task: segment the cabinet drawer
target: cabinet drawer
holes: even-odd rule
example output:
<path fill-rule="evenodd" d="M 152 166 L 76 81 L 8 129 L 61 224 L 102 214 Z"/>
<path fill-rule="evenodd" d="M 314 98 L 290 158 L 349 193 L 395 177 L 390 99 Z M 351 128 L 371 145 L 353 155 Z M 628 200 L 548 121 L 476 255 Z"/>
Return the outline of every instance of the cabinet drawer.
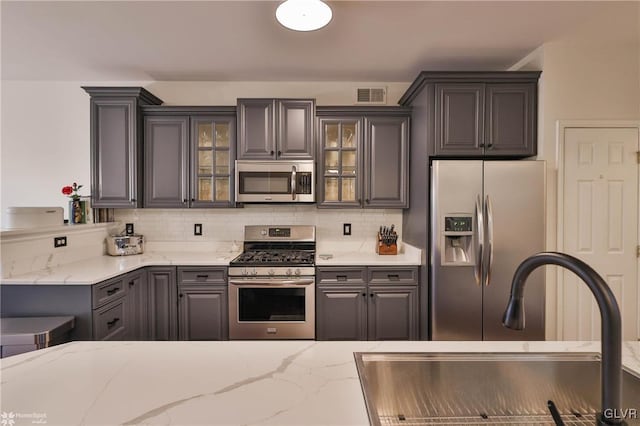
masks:
<path fill-rule="evenodd" d="M 418 284 L 418 267 L 368 267 L 368 284 L 373 285 L 382 284 L 386 285 L 393 284 L 400 284 L 404 285 L 411 284 Z"/>
<path fill-rule="evenodd" d="M 92 287 L 92 291 L 93 309 L 97 308 L 118 298 L 126 294 L 128 286 L 125 281 L 125 276 L 120 276 L 113 279 L 97 284 Z"/>
<path fill-rule="evenodd" d="M 127 338 L 126 321 L 128 303 L 126 298 L 124 297 L 93 311 L 93 322 L 94 340 L 124 340 Z"/>
<path fill-rule="evenodd" d="M 362 284 L 366 282 L 366 268 L 360 267 L 323 267 L 317 269 L 317 275 L 316 279 L 318 285 L 327 284 L 339 284 L 343 283 L 348 284 Z"/>
<path fill-rule="evenodd" d="M 225 285 L 227 284 L 226 275 L 226 268 L 215 268 L 197 267 L 195 268 L 178 268 L 178 283 L 181 285 L 186 284 L 190 285 L 207 284 L 216 284 Z"/>

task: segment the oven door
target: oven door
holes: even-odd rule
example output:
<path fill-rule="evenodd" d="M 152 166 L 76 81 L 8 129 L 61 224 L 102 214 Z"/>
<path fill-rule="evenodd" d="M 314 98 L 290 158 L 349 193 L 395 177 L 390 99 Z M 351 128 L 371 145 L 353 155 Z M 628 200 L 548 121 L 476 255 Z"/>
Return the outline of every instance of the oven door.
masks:
<path fill-rule="evenodd" d="M 315 339 L 315 277 L 302 277 L 293 279 L 288 277 L 248 278 L 239 278 L 229 277 L 229 339 Z"/>

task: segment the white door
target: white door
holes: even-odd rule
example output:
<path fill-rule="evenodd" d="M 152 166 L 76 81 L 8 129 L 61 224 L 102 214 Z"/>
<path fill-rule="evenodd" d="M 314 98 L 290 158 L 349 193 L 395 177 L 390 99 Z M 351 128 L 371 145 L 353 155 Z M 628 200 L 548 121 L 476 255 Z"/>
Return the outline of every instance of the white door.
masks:
<path fill-rule="evenodd" d="M 565 128 L 564 148 L 563 211 L 563 251 L 581 259 L 594 268 L 607 282 L 615 295 L 621 311 L 624 340 L 636 340 L 638 336 L 638 261 L 636 253 L 638 242 L 638 164 L 637 160 L 638 142 L 638 130 L 634 128 Z M 600 338 L 600 315 L 594 298 L 588 288 L 572 272 L 564 271 L 559 296 L 561 307 L 559 318 L 561 325 L 561 340 L 592 340 Z"/>

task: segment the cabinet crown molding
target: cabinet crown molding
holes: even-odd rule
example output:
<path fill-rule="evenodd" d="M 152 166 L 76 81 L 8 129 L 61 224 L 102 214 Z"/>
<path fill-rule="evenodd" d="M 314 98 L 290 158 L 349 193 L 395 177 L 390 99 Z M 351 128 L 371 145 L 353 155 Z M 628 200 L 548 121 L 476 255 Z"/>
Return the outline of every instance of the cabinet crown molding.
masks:
<path fill-rule="evenodd" d="M 125 97 L 137 97 L 141 104 L 152 105 L 159 105 L 163 103 L 163 101 L 145 89 L 141 87 L 127 86 L 129 87 L 99 86 L 82 86 L 83 89 L 93 97 L 96 96 Z"/>

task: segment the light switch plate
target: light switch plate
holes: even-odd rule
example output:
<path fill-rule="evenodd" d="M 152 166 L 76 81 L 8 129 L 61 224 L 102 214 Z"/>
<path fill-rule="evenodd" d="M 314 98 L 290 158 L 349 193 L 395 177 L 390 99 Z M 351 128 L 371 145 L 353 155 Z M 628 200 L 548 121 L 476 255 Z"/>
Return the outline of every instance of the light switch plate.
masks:
<path fill-rule="evenodd" d="M 134 224 L 132 223 L 126 223 L 125 227 L 125 231 L 126 235 L 133 235 L 134 233 Z"/>
<path fill-rule="evenodd" d="M 351 224 L 349 223 L 344 223 L 343 226 L 343 235 L 346 236 L 350 236 L 351 234 Z"/>
<path fill-rule="evenodd" d="M 67 245 L 67 237 L 65 236 L 61 236 L 63 237 L 54 237 L 54 248 L 66 247 Z"/>

